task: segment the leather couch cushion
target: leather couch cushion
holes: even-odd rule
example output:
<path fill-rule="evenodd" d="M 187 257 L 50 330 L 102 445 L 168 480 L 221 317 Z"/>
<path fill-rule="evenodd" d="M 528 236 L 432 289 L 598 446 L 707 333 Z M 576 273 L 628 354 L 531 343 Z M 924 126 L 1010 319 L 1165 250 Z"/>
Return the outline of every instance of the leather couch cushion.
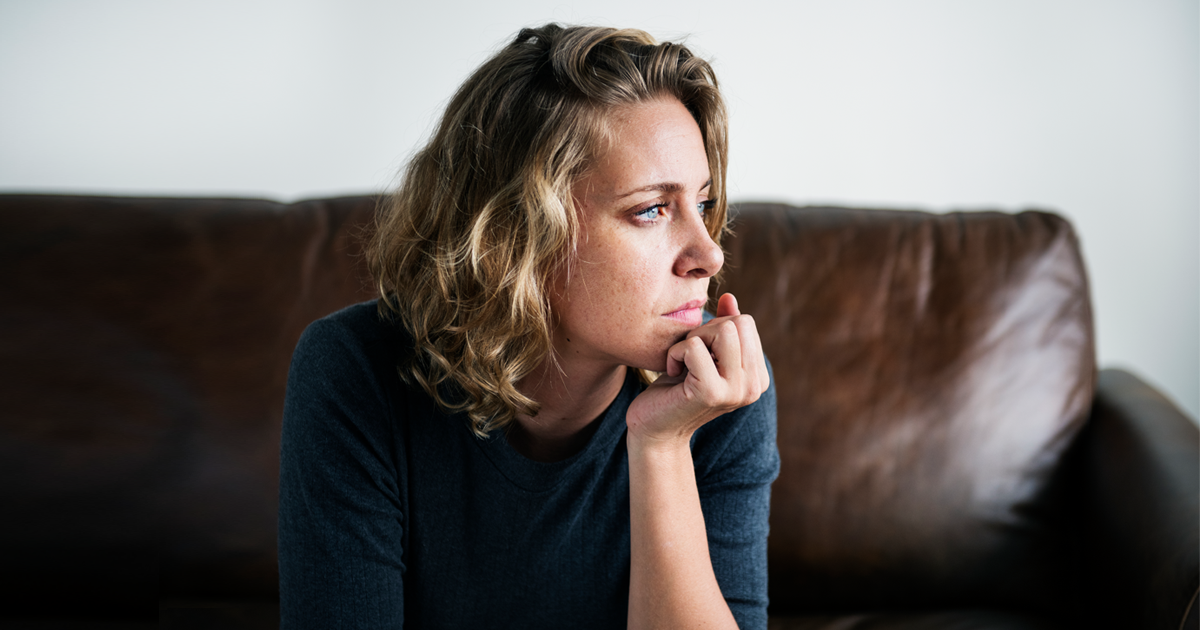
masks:
<path fill-rule="evenodd" d="M 745 204 L 736 211 L 723 283 L 715 292 L 732 291 L 757 322 L 778 386 L 781 475 L 773 487 L 769 558 L 772 612 L 1006 606 L 1053 609 L 1064 588 L 1056 580 L 1069 559 L 1069 542 L 1051 534 L 1060 500 L 1052 500 L 1062 452 L 1087 416 L 1095 381 L 1092 317 L 1087 282 L 1074 234 L 1063 218 L 1040 212 L 938 214 Z"/>
<path fill-rule="evenodd" d="M 7 195 L 0 197 L 0 323 L 4 330 L 0 360 L 6 372 L 0 383 L 0 503 L 13 518 L 0 519 L 0 552 L 9 573 L 26 578 L 4 594 L 15 605 L 28 605 L 45 590 L 74 593 L 69 600 L 85 610 L 144 608 L 156 616 L 158 595 L 273 595 L 276 591 L 275 549 L 279 429 L 286 376 L 293 346 L 307 323 L 344 305 L 370 297 L 371 289 L 357 257 L 359 235 L 372 217 L 375 199 L 363 197 L 282 204 L 265 201 Z"/>
<path fill-rule="evenodd" d="M 936 215 L 908 212 L 797 208 L 744 204 L 736 215 L 723 284 L 756 319 L 776 374 L 782 473 L 773 490 L 770 557 L 772 612 L 1041 606 L 1059 593 L 1054 583 L 1071 543 L 1050 534 L 1061 453 L 1085 417 L 1095 377 L 1087 284 L 1074 236 L 1065 220 L 1045 213 Z M 357 252 L 377 200 L 361 197 L 279 204 L 265 201 L 0 195 L 0 354 L 0 502 L 14 518 L 0 519 L 0 556 L 23 583 L 4 593 L 10 604 L 38 591 L 70 591 L 76 605 L 95 613 L 96 606 L 139 607 L 155 613 L 157 597 L 267 597 L 276 590 L 275 533 L 279 425 L 287 368 L 295 341 L 309 321 L 374 294 Z"/>

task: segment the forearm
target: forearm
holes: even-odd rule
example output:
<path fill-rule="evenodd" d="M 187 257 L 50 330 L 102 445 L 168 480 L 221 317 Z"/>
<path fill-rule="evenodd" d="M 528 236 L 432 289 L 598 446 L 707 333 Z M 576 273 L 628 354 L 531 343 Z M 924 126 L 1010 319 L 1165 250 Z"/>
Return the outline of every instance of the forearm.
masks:
<path fill-rule="evenodd" d="M 653 628 L 736 628 L 736 624 L 717 583 L 710 559 L 705 525 L 688 441 L 650 442 L 630 433 L 628 439 L 631 515 L 631 569 L 628 625 L 630 629 Z"/>

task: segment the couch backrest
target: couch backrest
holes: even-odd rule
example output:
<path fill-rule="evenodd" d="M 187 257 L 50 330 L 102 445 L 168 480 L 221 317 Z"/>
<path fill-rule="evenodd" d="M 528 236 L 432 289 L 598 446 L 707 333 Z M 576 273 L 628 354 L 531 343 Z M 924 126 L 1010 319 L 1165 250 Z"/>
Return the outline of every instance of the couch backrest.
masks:
<path fill-rule="evenodd" d="M 782 474 L 773 491 L 770 561 L 773 609 L 824 610 L 984 604 L 1034 599 L 1062 561 L 1047 523 L 1061 453 L 1082 422 L 1091 398 L 1094 372 L 1091 316 L 1086 279 L 1071 226 L 1052 214 L 932 214 L 744 204 L 736 213 L 723 284 L 757 320 L 777 381 Z M 0 557 L 27 580 L 11 597 L 45 588 L 72 592 L 80 606 L 153 606 L 157 597 L 271 596 L 276 590 L 275 533 L 279 427 L 287 368 L 294 343 L 308 322 L 373 294 L 359 251 L 377 199 L 358 197 L 279 204 L 265 201 L 0 195 L 0 366 L 0 505 L 20 517 L 0 519 Z"/>
<path fill-rule="evenodd" d="M 292 348 L 307 323 L 345 305 L 372 297 L 359 257 L 359 236 L 373 216 L 375 198 L 362 197 L 311 201 L 288 205 L 256 200 L 126 198 L 0 195 L 0 318 L 5 329 L 0 356 L 6 374 L 0 381 L 0 502 L 8 516 L 0 520 L 0 553 L 9 574 L 27 576 L 13 595 L 47 589 L 73 594 L 56 603 L 78 602 L 81 608 L 155 606 L 158 596 L 270 595 L 276 591 L 275 544 L 279 435 L 284 388 Z"/>
<path fill-rule="evenodd" d="M 1087 416 L 1095 381 L 1092 317 L 1087 280 L 1074 233 L 1063 218 L 1041 212 L 940 214 L 743 204 L 735 217 L 723 285 L 756 320 L 777 379 L 782 473 L 773 487 L 770 548 L 772 610 L 847 610 L 998 605 L 1053 607 L 1064 586 L 1055 582 L 1071 558 L 1057 525 L 1062 453 Z"/>

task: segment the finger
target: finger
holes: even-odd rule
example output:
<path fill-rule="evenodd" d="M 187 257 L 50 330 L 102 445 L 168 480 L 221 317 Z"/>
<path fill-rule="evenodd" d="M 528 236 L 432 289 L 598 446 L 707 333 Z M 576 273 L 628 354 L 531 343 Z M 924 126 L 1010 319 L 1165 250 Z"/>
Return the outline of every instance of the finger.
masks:
<path fill-rule="evenodd" d="M 717 308 L 716 317 L 723 317 L 732 316 L 740 314 L 736 298 L 732 293 L 726 293 L 719 297 Z"/>
<path fill-rule="evenodd" d="M 761 338 L 757 330 L 756 323 L 750 315 L 741 315 L 734 320 L 737 325 L 742 346 L 742 364 L 748 375 L 753 375 L 757 394 L 765 390 L 769 383 L 769 377 L 763 352 Z"/>
<path fill-rule="evenodd" d="M 719 346 L 721 358 L 719 369 L 722 378 L 729 378 L 726 369 L 735 367 L 744 371 L 745 352 L 738 330 L 737 320 L 745 316 L 738 315 L 725 317 L 711 320 L 700 327 L 692 330 L 687 335 L 687 339 L 697 338 L 703 342 L 716 362 Z"/>
<path fill-rule="evenodd" d="M 710 346 L 717 335 L 720 327 L 725 321 L 730 321 L 731 317 L 724 317 L 722 318 L 715 318 L 688 332 L 686 338 L 700 337 L 704 342 L 706 346 Z"/>
<path fill-rule="evenodd" d="M 686 350 L 686 339 L 675 344 L 668 350 L 666 368 L 666 374 L 671 377 L 675 377 L 680 375 L 686 370 L 685 361 Z"/>
<path fill-rule="evenodd" d="M 749 315 L 738 315 L 715 318 L 688 332 L 687 337 L 700 337 L 707 346 L 711 347 L 723 326 L 727 323 L 733 323 L 738 329 L 739 339 L 744 333 L 747 337 L 742 340 L 743 352 L 756 348 L 761 354 L 761 347 L 758 343 L 758 338 L 756 326 L 753 320 Z M 747 339 L 752 340 L 756 345 L 752 349 L 745 344 Z"/>
<path fill-rule="evenodd" d="M 683 361 L 686 366 L 689 377 L 695 379 L 703 390 L 701 394 L 706 400 L 711 401 L 714 397 L 714 388 L 722 387 L 722 379 L 709 348 L 702 340 L 694 337 L 681 342 L 676 346 L 683 346 Z"/>
<path fill-rule="evenodd" d="M 707 344 L 711 352 L 719 374 L 728 381 L 742 381 L 740 374 L 744 371 L 743 364 L 743 349 L 737 324 L 731 319 L 715 327 L 715 337 Z"/>

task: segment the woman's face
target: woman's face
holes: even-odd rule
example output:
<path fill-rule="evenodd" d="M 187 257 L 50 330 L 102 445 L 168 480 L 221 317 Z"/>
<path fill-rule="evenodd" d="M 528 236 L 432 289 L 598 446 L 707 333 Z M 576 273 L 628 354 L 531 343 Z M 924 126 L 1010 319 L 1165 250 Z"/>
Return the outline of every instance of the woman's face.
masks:
<path fill-rule="evenodd" d="M 667 349 L 700 324 L 709 280 L 723 265 L 722 251 L 709 235 L 702 217 L 709 203 L 710 173 L 702 136 L 695 120 L 677 99 L 669 97 L 614 109 L 607 120 L 612 141 L 600 155 L 594 167 L 573 186 L 580 227 L 576 253 L 557 276 L 551 305 L 557 320 L 554 343 L 561 360 L 584 360 L 663 371 Z"/>

